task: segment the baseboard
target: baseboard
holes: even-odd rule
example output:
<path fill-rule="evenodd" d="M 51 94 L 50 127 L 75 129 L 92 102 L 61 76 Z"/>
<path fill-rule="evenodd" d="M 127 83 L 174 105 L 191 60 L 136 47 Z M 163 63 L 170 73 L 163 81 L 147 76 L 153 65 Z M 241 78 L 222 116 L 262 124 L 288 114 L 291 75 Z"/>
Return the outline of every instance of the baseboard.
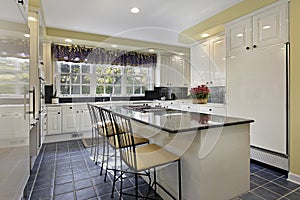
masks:
<path fill-rule="evenodd" d="M 289 171 L 288 159 L 289 158 L 284 155 L 277 154 L 269 151 L 264 150 L 259 148 L 253 147 L 251 147 L 250 150 L 250 158 L 252 159 L 266 164 L 286 171 Z"/>
<path fill-rule="evenodd" d="M 300 175 L 294 174 L 290 172 L 289 172 L 288 176 L 288 180 L 297 184 L 300 184 Z"/>

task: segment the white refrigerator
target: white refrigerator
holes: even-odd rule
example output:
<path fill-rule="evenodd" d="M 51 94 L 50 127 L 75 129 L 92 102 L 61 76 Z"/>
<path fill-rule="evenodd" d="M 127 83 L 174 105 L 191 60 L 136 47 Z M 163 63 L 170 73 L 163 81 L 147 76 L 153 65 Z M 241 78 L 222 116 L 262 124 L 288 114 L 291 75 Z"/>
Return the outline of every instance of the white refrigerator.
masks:
<path fill-rule="evenodd" d="M 257 49 L 235 56 L 227 58 L 227 112 L 229 116 L 235 116 L 253 119 L 256 121 L 251 124 L 251 132 L 250 136 L 251 144 L 251 158 L 284 169 L 288 170 L 288 127 L 287 123 L 288 119 L 288 84 L 289 48 L 288 44 L 280 44 L 264 48 Z"/>

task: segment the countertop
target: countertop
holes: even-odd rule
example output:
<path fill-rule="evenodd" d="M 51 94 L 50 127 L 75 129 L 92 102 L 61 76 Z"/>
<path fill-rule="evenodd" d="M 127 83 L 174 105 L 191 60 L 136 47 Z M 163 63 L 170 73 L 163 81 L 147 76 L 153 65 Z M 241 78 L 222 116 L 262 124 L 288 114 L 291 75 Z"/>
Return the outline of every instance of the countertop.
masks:
<path fill-rule="evenodd" d="M 168 111 L 156 112 L 141 112 L 130 109 L 123 106 L 112 105 L 110 106 L 104 106 L 104 108 L 108 109 L 114 112 L 128 117 L 143 124 L 151 126 L 165 131 L 171 133 L 185 132 L 194 130 L 198 130 L 214 128 L 228 126 L 230 126 L 254 122 L 254 120 L 248 119 L 237 118 L 225 116 L 214 115 L 175 110 L 169 109 Z"/>

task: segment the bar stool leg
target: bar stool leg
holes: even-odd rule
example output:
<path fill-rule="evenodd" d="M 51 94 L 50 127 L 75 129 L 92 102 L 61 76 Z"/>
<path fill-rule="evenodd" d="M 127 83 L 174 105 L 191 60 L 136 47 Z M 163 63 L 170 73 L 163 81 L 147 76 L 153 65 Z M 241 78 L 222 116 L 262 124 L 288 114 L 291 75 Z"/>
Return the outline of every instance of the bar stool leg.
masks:
<path fill-rule="evenodd" d="M 100 175 L 102 175 L 104 165 L 105 159 L 104 161 L 105 156 L 105 152 L 106 144 L 105 137 L 103 137 L 102 143 L 103 141 L 102 148 L 102 155 L 101 168 Z"/>
<path fill-rule="evenodd" d="M 139 174 L 135 173 L 135 184 L 136 182 L 135 187 L 135 194 L 136 198 L 134 199 L 138 200 L 138 175 Z"/>
<path fill-rule="evenodd" d="M 115 150 L 114 154 L 115 153 L 114 159 L 115 157 L 114 163 L 115 165 L 113 169 L 113 184 L 112 189 L 111 198 L 113 198 L 114 188 L 115 190 L 115 184 L 117 180 L 116 175 L 117 177 L 117 172 L 116 174 L 117 170 L 116 168 L 117 166 L 117 152 L 115 147 L 114 152 Z"/>

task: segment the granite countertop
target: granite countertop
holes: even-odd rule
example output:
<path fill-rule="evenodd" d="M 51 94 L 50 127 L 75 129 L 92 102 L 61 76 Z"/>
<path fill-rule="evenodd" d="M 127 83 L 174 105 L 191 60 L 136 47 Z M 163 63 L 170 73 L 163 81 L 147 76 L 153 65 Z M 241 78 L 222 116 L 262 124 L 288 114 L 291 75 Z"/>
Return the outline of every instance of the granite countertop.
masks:
<path fill-rule="evenodd" d="M 251 123 L 255 120 L 247 119 L 237 118 L 225 116 L 213 115 L 200 113 L 196 113 L 184 111 L 170 109 L 158 111 L 145 112 L 141 112 L 136 110 L 131 109 L 125 106 L 119 106 L 114 105 L 110 106 L 104 106 L 104 108 L 108 109 L 116 113 L 121 114 L 141 123 L 163 130 L 170 133 L 187 132 L 187 131 L 207 129 L 220 127 L 227 126 L 231 126 L 240 124 Z"/>

